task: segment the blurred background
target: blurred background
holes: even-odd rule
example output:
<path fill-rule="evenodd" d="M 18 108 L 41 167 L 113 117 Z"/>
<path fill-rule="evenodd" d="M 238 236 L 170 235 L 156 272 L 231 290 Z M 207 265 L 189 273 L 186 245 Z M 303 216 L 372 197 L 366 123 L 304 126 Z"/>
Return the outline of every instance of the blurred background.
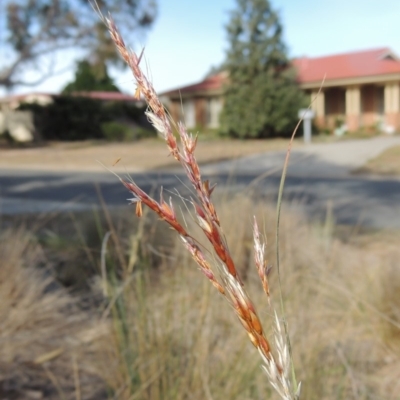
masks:
<path fill-rule="evenodd" d="M 184 122 L 189 131 L 198 136 L 196 155 L 204 179 L 218 184 L 213 196 L 229 248 L 270 338 L 272 310 L 268 306 L 253 264 L 252 219 L 255 214 L 267 244 L 273 304 L 279 304 L 276 245 L 281 247 L 283 293 L 295 366 L 304 399 L 398 399 L 400 368 L 400 57 L 399 1 L 231 0 L 186 2 L 177 0 L 100 0 L 96 3 L 82 0 L 0 0 L 0 343 L 0 399 L 278 399 L 260 368 L 260 358 L 216 291 L 203 279 L 178 237 L 145 208 L 140 220 L 126 199 L 131 197 L 117 177 L 131 179 L 157 200 L 160 190 L 174 203 L 181 222 L 199 238 L 199 245 L 209 252 L 192 212 L 193 188 L 144 114 L 147 106 L 130 72 L 118 55 L 101 18 L 111 14 L 128 47 L 142 56 L 141 65 L 172 119 Z M 276 207 L 283 166 L 291 142 L 291 154 L 283 196 L 280 244 L 276 237 Z"/>

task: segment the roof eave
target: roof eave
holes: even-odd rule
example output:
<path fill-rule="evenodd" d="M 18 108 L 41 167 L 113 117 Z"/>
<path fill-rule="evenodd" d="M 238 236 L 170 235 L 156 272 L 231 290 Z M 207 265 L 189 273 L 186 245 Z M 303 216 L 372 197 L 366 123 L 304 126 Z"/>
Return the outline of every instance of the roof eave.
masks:
<path fill-rule="evenodd" d="M 181 92 L 179 91 L 167 93 L 167 96 L 172 100 L 179 99 L 184 99 L 190 97 L 190 98 L 197 97 L 205 97 L 218 96 L 223 94 L 223 88 L 218 88 L 216 89 L 206 89 L 193 91 Z"/>
<path fill-rule="evenodd" d="M 356 77 L 335 79 L 318 80 L 309 82 L 300 82 L 299 85 L 302 89 L 318 89 L 322 86 L 323 87 L 347 86 L 367 84 L 375 84 L 373 83 L 382 84 L 387 82 L 396 81 L 400 81 L 400 72 L 398 73 L 387 74 L 381 75 L 373 75 L 360 77 Z"/>

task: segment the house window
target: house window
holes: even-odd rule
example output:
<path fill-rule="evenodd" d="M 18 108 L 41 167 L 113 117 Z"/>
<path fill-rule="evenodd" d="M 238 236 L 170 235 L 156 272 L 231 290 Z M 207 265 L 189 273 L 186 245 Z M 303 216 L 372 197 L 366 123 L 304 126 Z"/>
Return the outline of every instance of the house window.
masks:
<path fill-rule="evenodd" d="M 184 100 L 182 104 L 183 117 L 185 124 L 186 127 L 190 129 L 196 127 L 196 123 L 195 104 L 193 100 Z"/>
<path fill-rule="evenodd" d="M 326 115 L 345 115 L 345 91 L 341 88 L 330 88 L 325 91 L 325 107 Z"/>
<path fill-rule="evenodd" d="M 207 100 L 207 126 L 210 128 L 218 128 L 219 126 L 219 118 L 222 108 L 222 102 L 220 98 L 215 98 L 215 97 Z"/>

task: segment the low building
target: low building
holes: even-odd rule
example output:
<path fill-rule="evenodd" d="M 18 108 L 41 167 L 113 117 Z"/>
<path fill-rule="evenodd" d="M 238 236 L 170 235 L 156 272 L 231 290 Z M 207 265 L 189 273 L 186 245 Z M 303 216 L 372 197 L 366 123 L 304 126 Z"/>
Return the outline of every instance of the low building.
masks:
<path fill-rule="evenodd" d="M 17 109 L 22 103 L 35 103 L 44 106 L 53 103 L 53 99 L 56 95 L 55 94 L 38 92 L 34 92 L 30 93 L 13 95 L 6 96 L 0 99 L 0 111 L 9 111 Z"/>
<path fill-rule="evenodd" d="M 198 83 L 182 87 L 162 93 L 160 97 L 163 102 L 167 107 L 174 120 L 184 121 L 187 128 L 192 129 L 196 127 L 207 128 L 219 128 L 219 116 L 222 109 L 223 101 L 223 85 L 227 76 L 226 72 L 221 72 L 206 78 L 202 81 Z"/>
<path fill-rule="evenodd" d="M 24 94 L 11 95 L 0 98 L 0 110 L 15 110 L 23 103 L 34 103 L 45 106 L 45 105 L 52 104 L 55 98 L 65 96 L 67 95 L 64 94 L 33 92 Z M 133 103 L 138 106 L 142 106 L 144 101 L 138 100 L 133 96 L 119 92 L 99 91 L 81 91 L 79 92 L 73 92 L 69 95 L 74 96 L 88 98 L 105 102 L 124 102 Z"/>
<path fill-rule="evenodd" d="M 301 88 L 310 95 L 311 106 L 316 114 L 316 123 L 319 128 L 324 129 L 342 131 L 356 131 L 360 129 L 382 130 L 389 133 L 400 130 L 400 60 L 388 47 L 372 50 L 360 51 L 314 58 L 306 57 L 293 59 L 293 64 L 298 72 L 298 82 Z M 223 87 L 227 77 L 226 73 L 222 72 L 208 77 L 201 82 L 162 93 L 162 97 L 173 118 L 185 121 L 188 128 L 202 127 L 209 128 L 219 128 L 219 117 L 223 104 Z"/>
<path fill-rule="evenodd" d="M 16 109 L 22 104 L 37 104 L 42 106 L 46 106 L 54 103 L 55 99 L 65 96 L 64 94 L 59 94 L 32 92 L 32 93 L 12 95 L 0 98 L 0 136 L 8 133 L 12 139 L 18 142 L 30 142 L 35 140 L 38 136 L 35 127 L 33 115 L 31 111 L 20 111 Z M 72 92 L 71 96 L 88 98 L 100 101 L 104 103 L 122 102 L 132 104 L 141 108 L 144 104 L 143 100 L 138 100 L 133 96 L 118 92 L 92 91 L 84 92 Z"/>
<path fill-rule="evenodd" d="M 14 141 L 22 143 L 34 141 L 36 136 L 33 114 L 29 111 L 17 111 L 17 108 L 23 103 L 33 103 L 45 106 L 53 103 L 54 94 L 33 92 L 31 93 L 16 95 L 12 95 L 0 98 L 0 138 L 7 133 Z"/>
<path fill-rule="evenodd" d="M 355 131 L 362 128 L 367 129 L 379 129 L 390 133 L 400 129 L 400 60 L 388 47 L 374 50 L 361 51 L 315 58 L 302 57 L 294 60 L 293 64 L 297 68 L 300 87 L 310 94 L 310 101 L 312 101 L 312 107 L 316 114 L 316 123 L 320 128 L 337 129 Z"/>
<path fill-rule="evenodd" d="M 123 102 L 133 104 L 138 107 L 142 107 L 145 104 L 143 100 L 139 99 L 132 95 L 125 94 L 120 92 L 102 91 L 77 91 L 70 94 L 73 96 L 83 97 L 106 102 Z"/>

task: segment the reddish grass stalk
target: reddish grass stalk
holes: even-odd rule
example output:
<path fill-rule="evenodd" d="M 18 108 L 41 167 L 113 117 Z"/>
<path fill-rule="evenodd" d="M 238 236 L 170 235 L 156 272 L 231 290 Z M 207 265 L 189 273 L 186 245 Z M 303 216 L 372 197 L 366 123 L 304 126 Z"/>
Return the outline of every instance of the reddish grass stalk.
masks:
<path fill-rule="evenodd" d="M 170 153 L 182 166 L 195 190 L 197 199 L 192 201 L 198 224 L 214 249 L 217 260 L 214 265 L 207 261 L 206 257 L 195 238 L 188 232 L 177 219 L 171 198 L 168 205 L 164 200 L 162 194 L 159 202 L 150 197 L 132 181 L 120 180 L 132 194 L 131 204 L 136 204 L 136 213 L 139 218 L 142 214 L 142 204 L 146 205 L 177 232 L 201 271 L 219 292 L 225 297 L 232 307 L 237 317 L 246 331 L 252 344 L 257 348 L 265 364 L 264 367 L 271 383 L 283 399 L 291 400 L 298 397 L 298 388 L 292 389 L 287 378 L 290 361 L 288 355 L 285 338 L 282 334 L 278 317 L 275 320 L 275 328 L 276 356 L 272 353 L 270 343 L 265 335 L 260 319 L 250 298 L 245 290 L 221 230 L 219 219 L 211 198 L 214 187 L 206 180 L 202 180 L 200 170 L 194 153 L 197 145 L 197 138 L 188 133 L 183 123 L 175 123 L 166 112 L 157 95 L 152 84 L 144 74 L 140 67 L 140 63 L 143 52 L 138 56 L 131 50 L 127 48 L 112 18 L 108 17 L 103 19 L 119 52 L 132 71 L 137 84 L 136 96 L 143 96 L 148 105 L 147 117 L 165 141 Z M 269 288 L 266 265 L 264 258 L 265 246 L 261 244 L 259 230 L 254 219 L 254 233 L 255 263 L 265 292 L 269 298 Z M 172 126 L 176 126 L 180 137 L 180 147 L 172 131 Z"/>

